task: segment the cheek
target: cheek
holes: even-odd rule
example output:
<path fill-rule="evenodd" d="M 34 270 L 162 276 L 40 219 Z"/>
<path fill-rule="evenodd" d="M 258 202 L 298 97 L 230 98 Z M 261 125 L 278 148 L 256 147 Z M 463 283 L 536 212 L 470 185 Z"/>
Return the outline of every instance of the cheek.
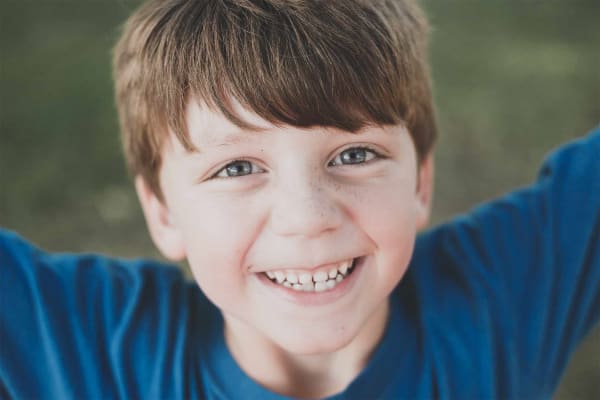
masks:
<path fill-rule="evenodd" d="M 371 187 L 365 188 L 355 195 L 354 207 L 355 209 L 353 213 L 368 235 L 376 242 L 384 242 L 395 241 L 397 246 L 403 238 L 414 237 L 416 230 L 416 196 L 413 180 L 406 179 L 398 181 L 382 182 Z"/>
<path fill-rule="evenodd" d="M 218 305 L 222 307 L 223 299 L 231 299 L 243 293 L 246 276 L 244 258 L 248 248 L 254 240 L 253 234 L 256 230 L 256 222 L 255 213 L 251 212 L 250 207 L 239 202 L 206 196 L 198 197 L 180 205 L 179 210 L 186 210 L 178 218 L 190 267 L 198 284 L 202 288 L 206 295 Z"/>
<path fill-rule="evenodd" d="M 417 230 L 416 225 L 416 197 L 413 180 L 407 179 L 399 182 L 378 185 L 366 190 L 362 191 L 359 210 L 354 213 L 360 227 L 373 243 L 377 260 L 378 272 L 391 283 L 401 278 L 411 257 Z"/>

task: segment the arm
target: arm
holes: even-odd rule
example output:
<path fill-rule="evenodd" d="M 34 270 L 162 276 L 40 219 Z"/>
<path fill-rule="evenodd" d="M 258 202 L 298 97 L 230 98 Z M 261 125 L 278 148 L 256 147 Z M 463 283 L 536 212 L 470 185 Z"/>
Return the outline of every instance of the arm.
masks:
<path fill-rule="evenodd" d="M 48 254 L 32 246 L 13 233 L 0 230 L 0 392 L 11 398 L 138 398 L 152 396 L 159 397 L 178 383 L 176 375 L 170 371 L 171 365 L 182 352 L 175 351 L 184 343 L 185 330 L 180 328 L 186 319 L 186 285 L 179 270 L 150 262 L 117 260 L 95 255 Z"/>
<path fill-rule="evenodd" d="M 414 273 L 422 307 L 427 334 L 425 339 L 433 350 L 435 368 L 452 392 L 453 382 L 481 382 L 501 398 L 525 398 L 551 395 L 575 347 L 596 324 L 600 316 L 600 128 L 586 137 L 562 147 L 551 155 L 543 165 L 537 183 L 479 207 L 472 212 L 426 234 L 419 240 L 415 254 Z M 461 368 L 453 371 L 448 365 L 455 364 L 462 359 Z M 483 396 L 491 392 L 474 390 L 472 396 Z"/>

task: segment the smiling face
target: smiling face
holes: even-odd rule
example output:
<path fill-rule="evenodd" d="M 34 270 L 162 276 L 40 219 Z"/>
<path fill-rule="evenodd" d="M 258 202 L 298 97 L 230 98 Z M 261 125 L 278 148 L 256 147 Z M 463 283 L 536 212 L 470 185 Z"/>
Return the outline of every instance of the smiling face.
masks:
<path fill-rule="evenodd" d="M 259 132 L 242 131 L 221 115 L 190 101 L 186 114 L 190 136 L 199 152 L 187 152 L 174 137 L 165 145 L 160 178 L 165 202 L 160 201 L 138 177 L 136 184 L 153 239 L 162 252 L 171 259 L 187 258 L 196 281 L 209 299 L 223 312 L 227 330 L 233 330 L 231 337 L 259 337 L 294 354 L 326 353 L 340 349 L 361 335 L 382 330 L 387 316 L 387 297 L 402 277 L 410 259 L 417 230 L 427 223 L 432 163 L 428 159 L 418 169 L 414 147 L 408 132 L 403 126 L 367 127 L 355 134 L 321 127 L 304 129 L 287 126 L 275 126 L 243 110 L 245 119 L 262 128 Z"/>

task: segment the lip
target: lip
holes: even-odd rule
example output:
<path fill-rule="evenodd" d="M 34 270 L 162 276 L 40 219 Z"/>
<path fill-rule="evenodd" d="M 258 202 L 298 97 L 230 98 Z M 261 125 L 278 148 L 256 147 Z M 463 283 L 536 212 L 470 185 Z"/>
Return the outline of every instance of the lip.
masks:
<path fill-rule="evenodd" d="M 356 261 L 352 273 L 332 289 L 321 292 L 309 292 L 299 291 L 289 288 L 283 286 L 273 282 L 263 273 L 256 273 L 255 275 L 259 282 L 270 292 L 282 298 L 286 301 L 301 306 L 316 306 L 323 305 L 334 302 L 338 299 L 342 297 L 353 288 L 362 272 L 366 256 L 356 257 Z"/>

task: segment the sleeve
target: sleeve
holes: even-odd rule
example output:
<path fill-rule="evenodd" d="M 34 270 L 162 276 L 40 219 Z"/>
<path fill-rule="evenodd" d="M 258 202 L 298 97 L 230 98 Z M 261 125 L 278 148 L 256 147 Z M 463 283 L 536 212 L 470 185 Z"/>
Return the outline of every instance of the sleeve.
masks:
<path fill-rule="evenodd" d="M 181 274 L 176 268 L 145 261 L 125 261 L 94 255 L 48 254 L 34 247 L 13 233 L 0 230 L 0 398 L 91 398 L 171 398 L 175 385 L 181 385 L 182 373 L 177 366 L 182 364 L 186 317 L 186 284 Z"/>
<path fill-rule="evenodd" d="M 575 347 L 600 319 L 600 126 L 587 136 L 562 147 L 549 156 L 542 167 L 537 181 L 532 185 L 478 207 L 473 211 L 426 234 L 417 244 L 416 257 L 432 267 L 417 270 L 428 328 L 427 339 L 434 350 L 434 366 L 442 382 L 452 392 L 452 382 L 467 382 L 472 378 L 497 389 L 493 391 L 471 393 L 474 398 L 494 392 L 500 398 L 537 398 L 551 396 Z M 449 365 L 462 362 L 464 367 L 454 371 Z"/>

